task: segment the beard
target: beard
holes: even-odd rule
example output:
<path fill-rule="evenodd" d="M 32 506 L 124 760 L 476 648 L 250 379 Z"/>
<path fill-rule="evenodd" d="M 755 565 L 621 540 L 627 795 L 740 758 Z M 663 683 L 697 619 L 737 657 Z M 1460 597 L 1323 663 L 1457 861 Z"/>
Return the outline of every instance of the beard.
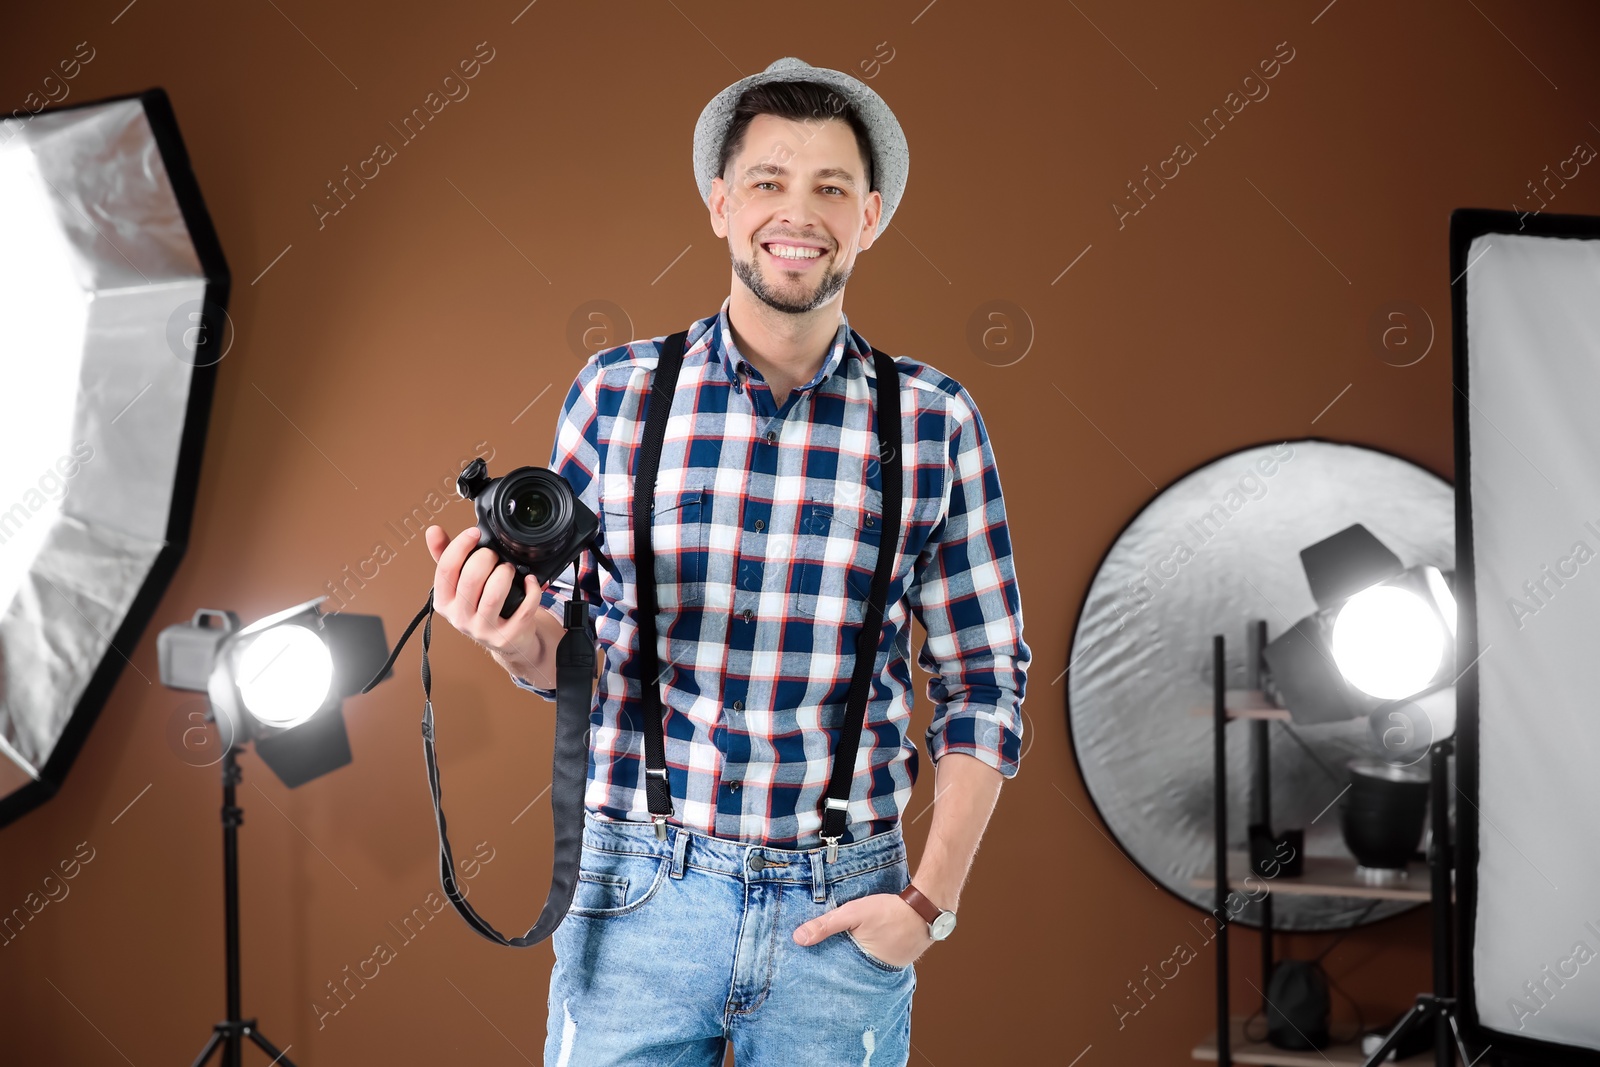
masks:
<path fill-rule="evenodd" d="M 830 267 L 824 268 L 821 278 L 816 282 L 814 291 L 808 294 L 805 290 L 806 283 L 791 278 L 778 285 L 769 284 L 753 260 L 743 261 L 730 251 L 734 273 L 759 300 L 775 310 L 789 314 L 803 314 L 814 310 L 824 304 L 843 289 L 851 274 L 850 270 L 839 271 Z"/>

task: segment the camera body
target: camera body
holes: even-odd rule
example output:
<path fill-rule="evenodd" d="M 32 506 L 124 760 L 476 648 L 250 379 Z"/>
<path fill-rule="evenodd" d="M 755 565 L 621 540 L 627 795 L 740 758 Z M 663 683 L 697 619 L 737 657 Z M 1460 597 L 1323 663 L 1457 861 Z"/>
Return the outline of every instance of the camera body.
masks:
<path fill-rule="evenodd" d="M 564 478 L 546 468 L 522 466 L 499 478 L 490 477 L 484 460 L 476 457 L 457 478 L 457 493 L 474 504 L 479 532 L 479 547 L 492 547 L 501 560 L 513 564 L 517 573 L 499 617 L 508 619 L 526 598 L 525 577 L 533 573 L 542 587 L 571 565 L 588 547 L 613 574 L 615 568 L 598 547 L 599 519 L 577 496 Z"/>

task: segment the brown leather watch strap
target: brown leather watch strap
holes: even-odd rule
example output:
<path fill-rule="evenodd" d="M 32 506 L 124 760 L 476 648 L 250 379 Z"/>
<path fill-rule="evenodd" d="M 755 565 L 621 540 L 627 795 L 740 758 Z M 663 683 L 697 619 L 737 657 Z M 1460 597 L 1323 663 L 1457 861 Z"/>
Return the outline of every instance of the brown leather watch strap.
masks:
<path fill-rule="evenodd" d="M 908 885 L 905 889 L 900 892 L 899 896 L 913 907 L 928 923 L 932 924 L 941 915 L 941 909 L 912 885 Z"/>

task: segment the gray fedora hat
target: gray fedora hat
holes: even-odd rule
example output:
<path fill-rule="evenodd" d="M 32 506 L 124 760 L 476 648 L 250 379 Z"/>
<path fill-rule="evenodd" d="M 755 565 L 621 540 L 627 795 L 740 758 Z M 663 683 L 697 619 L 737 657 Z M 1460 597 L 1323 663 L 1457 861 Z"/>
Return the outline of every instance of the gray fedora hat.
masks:
<path fill-rule="evenodd" d="M 878 233 L 885 231 L 903 195 L 909 166 L 909 150 L 903 131 L 891 109 L 872 89 L 852 76 L 827 68 L 814 67 L 797 58 L 785 57 L 774 61 L 762 72 L 741 79 L 724 89 L 704 107 L 694 130 L 693 159 L 696 182 L 703 202 L 709 202 L 713 178 L 718 176 L 718 158 L 740 95 L 751 86 L 774 81 L 815 81 L 836 89 L 856 110 L 868 130 L 871 145 L 874 185 L 883 198 Z"/>

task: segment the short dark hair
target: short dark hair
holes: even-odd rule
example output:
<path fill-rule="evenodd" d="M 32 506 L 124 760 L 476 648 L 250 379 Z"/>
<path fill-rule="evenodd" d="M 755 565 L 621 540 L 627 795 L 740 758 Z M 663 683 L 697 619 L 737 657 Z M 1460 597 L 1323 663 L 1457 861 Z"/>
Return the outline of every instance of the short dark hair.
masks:
<path fill-rule="evenodd" d="M 757 115 L 768 114 L 791 120 L 839 119 L 847 123 L 853 132 L 866 169 L 867 190 L 876 189 L 870 133 L 852 104 L 834 88 L 820 83 L 807 81 L 774 81 L 753 86 L 742 93 L 735 107 L 729 127 L 721 148 L 717 172 L 725 178 L 728 164 L 741 148 L 749 124 Z"/>

